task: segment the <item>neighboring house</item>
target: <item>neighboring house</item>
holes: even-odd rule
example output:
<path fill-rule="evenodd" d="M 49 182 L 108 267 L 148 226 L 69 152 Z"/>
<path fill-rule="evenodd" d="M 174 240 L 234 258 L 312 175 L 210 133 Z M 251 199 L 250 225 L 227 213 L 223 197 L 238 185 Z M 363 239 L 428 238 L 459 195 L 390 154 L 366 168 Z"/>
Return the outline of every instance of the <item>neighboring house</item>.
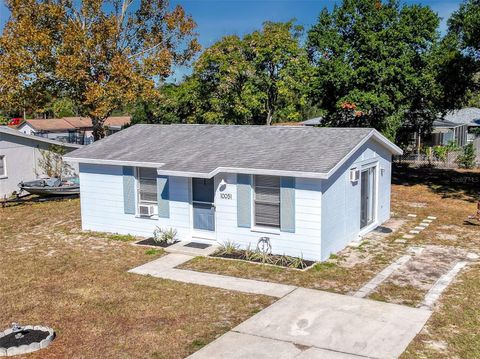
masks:
<path fill-rule="evenodd" d="M 30 134 L 68 143 L 89 144 L 93 142 L 93 127 L 91 119 L 87 117 L 65 117 L 57 119 L 32 119 L 23 121 L 18 127 L 18 130 L 26 134 Z M 104 124 L 106 131 L 106 135 L 112 134 L 121 130 L 123 126 L 130 124 L 131 119 L 129 116 L 107 117 Z"/>
<path fill-rule="evenodd" d="M 468 126 L 465 124 L 454 123 L 454 122 L 443 120 L 434 120 L 432 127 L 432 132 L 430 138 L 426 138 L 426 145 L 431 146 L 448 145 L 449 143 L 453 143 L 460 147 L 467 145 L 467 140 Z"/>
<path fill-rule="evenodd" d="M 324 118 L 322 117 L 315 117 L 317 118 L 312 118 L 299 123 L 300 125 L 307 126 L 318 126 L 322 125 Z"/>
<path fill-rule="evenodd" d="M 0 197 L 9 196 L 14 191 L 18 191 L 18 183 L 35 179 L 41 177 L 43 174 L 39 164 L 39 159 L 41 159 L 41 150 L 48 150 L 51 145 L 62 145 L 68 152 L 81 147 L 80 145 L 72 144 L 67 144 L 45 138 L 25 134 L 15 129 L 10 128 L 6 126 L 0 126 Z"/>
<path fill-rule="evenodd" d="M 480 109 L 476 108 L 468 107 L 470 108 L 465 108 L 448 112 L 442 119 L 460 125 L 466 126 L 467 136 L 467 141 L 470 142 L 474 140 L 477 136 L 472 133 L 472 129 L 480 127 Z"/>
<path fill-rule="evenodd" d="M 375 130 L 364 128 L 327 128 L 271 126 L 171 125 L 136 125 L 67 155 L 64 160 L 79 163 L 81 190 L 81 213 L 83 229 L 146 236 L 150 237 L 156 227 L 177 229 L 179 240 L 212 243 L 234 242 L 245 248 L 249 245 L 254 249 L 260 237 L 269 237 L 273 253 L 297 256 L 312 260 L 323 260 L 390 218 L 391 164 L 392 154 L 400 155 L 403 151 Z"/>

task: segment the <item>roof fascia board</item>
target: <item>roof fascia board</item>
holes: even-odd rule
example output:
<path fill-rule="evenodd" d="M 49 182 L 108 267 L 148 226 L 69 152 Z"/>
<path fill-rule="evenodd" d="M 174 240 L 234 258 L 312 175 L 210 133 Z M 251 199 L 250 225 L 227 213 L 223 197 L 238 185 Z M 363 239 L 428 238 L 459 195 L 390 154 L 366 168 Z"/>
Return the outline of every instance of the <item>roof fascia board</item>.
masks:
<path fill-rule="evenodd" d="M 63 160 L 68 162 L 79 163 L 95 164 L 104 165 L 129 166 L 140 167 L 154 168 L 158 168 L 164 165 L 163 163 L 143 162 L 133 161 L 111 160 L 94 159 L 86 158 L 79 158 L 73 157 L 63 156 Z"/>
<path fill-rule="evenodd" d="M 378 132 L 378 131 L 374 129 L 361 141 L 345 156 L 328 172 L 327 177 L 328 178 L 334 174 L 350 157 L 368 141 L 373 138 L 379 142 L 382 145 L 388 149 L 394 154 L 399 155 L 403 154 L 403 150 L 394 144 Z"/>

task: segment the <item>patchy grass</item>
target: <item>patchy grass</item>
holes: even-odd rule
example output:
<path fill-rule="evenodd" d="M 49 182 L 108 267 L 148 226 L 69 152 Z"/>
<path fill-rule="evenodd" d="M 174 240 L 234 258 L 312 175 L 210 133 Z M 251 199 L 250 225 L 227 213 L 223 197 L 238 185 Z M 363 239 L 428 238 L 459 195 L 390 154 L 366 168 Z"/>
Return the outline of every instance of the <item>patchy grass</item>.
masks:
<path fill-rule="evenodd" d="M 369 299 L 372 299 L 387 302 L 406 305 L 415 307 L 424 299 L 425 292 L 412 285 L 400 285 L 392 283 L 388 283 L 386 284 L 382 284 L 374 293 L 369 296 Z"/>
<path fill-rule="evenodd" d="M 130 238 L 94 233 L 84 233 L 80 231 L 79 200 L 39 203 L 0 208 L 0 261 L 1 265 L 0 278 L 0 328 L 7 328 L 13 320 L 25 324 L 43 324 L 55 329 L 59 337 L 46 349 L 32 354 L 28 358 L 183 358 L 230 329 L 273 302 L 272 298 L 186 284 L 127 273 L 128 269 L 152 260 L 153 255 L 161 256 L 164 251 L 150 252 L 130 244 Z"/>

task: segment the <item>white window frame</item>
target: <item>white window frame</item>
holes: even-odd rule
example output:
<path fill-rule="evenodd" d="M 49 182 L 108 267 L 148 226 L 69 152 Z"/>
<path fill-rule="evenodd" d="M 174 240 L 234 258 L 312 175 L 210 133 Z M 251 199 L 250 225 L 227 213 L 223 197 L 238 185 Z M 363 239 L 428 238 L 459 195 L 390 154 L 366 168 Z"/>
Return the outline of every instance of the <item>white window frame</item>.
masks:
<path fill-rule="evenodd" d="M 265 224 L 257 224 L 256 213 L 256 190 L 257 184 L 256 186 L 257 175 L 253 175 L 253 182 L 252 180 L 253 188 L 253 203 L 252 207 L 253 229 L 262 231 L 261 230 L 265 229 L 269 231 L 279 232 L 281 227 L 281 213 L 280 215 L 281 207 L 281 177 L 277 176 L 265 175 L 260 176 L 273 177 L 277 177 L 279 180 L 279 196 L 278 205 L 279 209 L 278 214 L 279 218 L 278 219 L 278 226 L 271 225 Z M 260 187 L 271 188 L 275 188 L 273 187 L 258 186 Z M 263 203 L 269 203 L 268 201 Z"/>
<path fill-rule="evenodd" d="M 136 186 L 137 206 L 137 210 L 140 205 L 157 205 L 158 203 L 158 192 L 156 191 L 157 200 L 153 201 L 151 201 L 141 200 L 140 187 L 140 172 L 141 168 L 140 167 L 136 167 L 136 175 L 135 173 L 136 179 Z M 156 178 L 155 176 L 155 180 L 156 182 Z"/>
<path fill-rule="evenodd" d="M 0 174 L 0 179 L 4 179 L 8 177 L 7 170 L 7 166 L 6 155 L 0 155 L 0 160 L 3 164 L 3 169 L 4 173 L 2 174 Z"/>

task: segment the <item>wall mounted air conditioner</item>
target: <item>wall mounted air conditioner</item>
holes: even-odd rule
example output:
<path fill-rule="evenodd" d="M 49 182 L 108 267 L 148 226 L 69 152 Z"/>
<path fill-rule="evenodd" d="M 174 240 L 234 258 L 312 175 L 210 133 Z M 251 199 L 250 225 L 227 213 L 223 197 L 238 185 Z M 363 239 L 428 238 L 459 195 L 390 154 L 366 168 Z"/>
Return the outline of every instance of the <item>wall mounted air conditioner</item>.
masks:
<path fill-rule="evenodd" d="M 139 215 L 143 217 L 150 217 L 154 215 L 154 206 L 152 205 L 139 205 Z"/>
<path fill-rule="evenodd" d="M 360 178 L 360 170 L 356 168 L 352 168 L 351 170 L 350 168 L 350 181 L 353 182 L 358 182 Z"/>

